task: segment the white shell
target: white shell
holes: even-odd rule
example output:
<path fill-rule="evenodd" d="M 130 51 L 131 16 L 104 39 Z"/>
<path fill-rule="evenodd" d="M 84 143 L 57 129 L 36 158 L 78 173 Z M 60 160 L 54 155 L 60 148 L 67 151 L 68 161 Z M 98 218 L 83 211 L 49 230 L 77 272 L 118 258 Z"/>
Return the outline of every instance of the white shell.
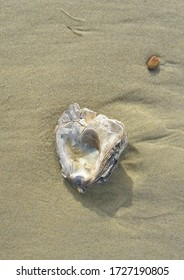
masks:
<path fill-rule="evenodd" d="M 116 120 L 107 118 L 106 116 L 101 114 L 97 115 L 97 113 L 86 108 L 80 109 L 79 104 L 73 104 L 64 112 L 59 120 L 55 130 L 56 136 L 56 147 L 62 169 L 62 175 L 69 180 L 76 189 L 80 192 L 85 192 L 86 188 L 96 182 L 100 183 L 104 182 L 108 179 L 115 167 L 122 152 L 127 147 L 127 138 L 124 126 L 121 122 Z"/>

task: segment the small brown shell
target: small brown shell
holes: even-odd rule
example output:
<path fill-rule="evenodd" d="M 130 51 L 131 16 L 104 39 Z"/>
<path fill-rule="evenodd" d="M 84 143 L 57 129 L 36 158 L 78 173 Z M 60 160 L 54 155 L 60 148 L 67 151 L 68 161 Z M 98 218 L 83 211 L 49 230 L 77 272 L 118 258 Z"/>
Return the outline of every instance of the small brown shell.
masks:
<path fill-rule="evenodd" d="M 160 61 L 159 57 L 155 56 L 151 56 L 147 62 L 147 66 L 149 70 L 154 70 L 159 66 L 160 62 Z"/>

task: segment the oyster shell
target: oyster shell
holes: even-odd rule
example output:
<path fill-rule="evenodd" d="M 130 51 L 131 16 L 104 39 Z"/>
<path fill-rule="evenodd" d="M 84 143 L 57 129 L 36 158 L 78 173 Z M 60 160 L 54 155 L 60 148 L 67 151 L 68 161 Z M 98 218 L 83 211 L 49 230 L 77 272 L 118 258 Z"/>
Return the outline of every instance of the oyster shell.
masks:
<path fill-rule="evenodd" d="M 109 178 L 117 163 L 120 155 L 127 145 L 127 138 L 124 126 L 121 122 L 116 120 L 107 118 L 106 116 L 101 114 L 97 115 L 97 113 L 86 108 L 80 109 L 79 105 L 75 103 L 68 108 L 62 115 L 59 120 L 55 130 L 56 136 L 56 147 L 62 169 L 62 175 L 69 180 L 76 189 L 80 192 L 85 192 L 86 188 L 97 182 L 100 183 L 104 182 Z"/>

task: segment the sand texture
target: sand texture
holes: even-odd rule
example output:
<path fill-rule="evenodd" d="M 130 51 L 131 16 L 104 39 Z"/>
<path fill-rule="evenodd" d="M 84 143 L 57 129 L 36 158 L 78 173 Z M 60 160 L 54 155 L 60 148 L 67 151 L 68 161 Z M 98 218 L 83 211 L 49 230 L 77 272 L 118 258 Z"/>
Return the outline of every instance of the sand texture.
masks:
<path fill-rule="evenodd" d="M 0 169 L 0 259 L 184 259 L 184 75 L 184 1 L 155 1 L 89 0 L 57 0 L 23 1 L 1 0 L 0 19 L 0 115 L 1 122 L 0 139 L 1 164 Z M 97 184 L 84 195 L 77 193 L 61 175 L 59 164 L 55 149 L 54 129 L 61 114 L 69 105 L 75 103 L 124 122 L 128 136 L 129 144 L 112 176 L 106 184 Z M 160 67 L 155 71 L 148 71 L 146 63 L 151 54 L 160 57 Z"/>

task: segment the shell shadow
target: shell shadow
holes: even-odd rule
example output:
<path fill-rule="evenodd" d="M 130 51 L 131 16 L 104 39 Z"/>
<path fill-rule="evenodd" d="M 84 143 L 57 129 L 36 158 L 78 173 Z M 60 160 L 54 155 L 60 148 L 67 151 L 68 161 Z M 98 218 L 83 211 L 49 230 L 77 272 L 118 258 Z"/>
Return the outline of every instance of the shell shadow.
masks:
<path fill-rule="evenodd" d="M 119 164 L 108 181 L 102 184 L 96 184 L 88 188 L 87 192 L 83 194 L 78 193 L 71 185 L 66 179 L 64 183 L 68 189 L 72 194 L 75 198 L 78 201 L 86 208 L 96 211 L 99 215 L 105 214 L 109 216 L 113 217 L 116 213 L 122 206 L 126 208 L 132 206 L 133 186 L 133 182 L 131 178 L 127 175 L 125 171 L 120 164 Z"/>
<path fill-rule="evenodd" d="M 159 65 L 156 69 L 152 70 L 148 70 L 148 71 L 151 76 L 155 76 L 159 74 L 160 72 L 160 67 Z"/>

